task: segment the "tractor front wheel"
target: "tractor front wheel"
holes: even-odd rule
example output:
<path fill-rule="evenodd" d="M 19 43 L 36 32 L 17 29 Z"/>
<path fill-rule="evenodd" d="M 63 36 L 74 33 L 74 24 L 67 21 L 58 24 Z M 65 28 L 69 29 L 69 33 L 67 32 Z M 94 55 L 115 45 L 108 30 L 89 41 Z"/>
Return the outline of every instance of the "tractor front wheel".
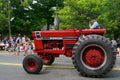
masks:
<path fill-rule="evenodd" d="M 115 51 L 110 42 L 108 39 L 102 36 L 98 35 L 89 35 L 82 38 L 79 38 L 79 41 L 74 45 L 72 53 L 72 61 L 74 65 L 74 66 L 77 70 L 79 72 L 84 76 L 91 77 L 100 77 L 107 73 L 112 69 L 114 65 L 116 60 L 116 56 Z"/>
<path fill-rule="evenodd" d="M 32 74 L 38 74 L 41 70 L 43 66 L 43 63 L 39 56 L 35 55 L 29 55 L 25 57 L 23 61 L 23 67 L 26 72 Z"/>

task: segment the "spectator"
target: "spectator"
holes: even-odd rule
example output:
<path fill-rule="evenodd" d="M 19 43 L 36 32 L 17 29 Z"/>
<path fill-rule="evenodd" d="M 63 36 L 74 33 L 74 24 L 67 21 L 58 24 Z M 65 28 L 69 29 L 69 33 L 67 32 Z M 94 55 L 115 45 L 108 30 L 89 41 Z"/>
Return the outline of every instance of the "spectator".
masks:
<path fill-rule="evenodd" d="M 32 42 L 30 41 L 29 40 L 28 52 L 30 54 L 32 54 L 33 46 Z"/>
<path fill-rule="evenodd" d="M 3 39 L 3 43 L 6 44 L 8 41 L 8 37 L 7 36 Z"/>
<path fill-rule="evenodd" d="M 112 45 L 116 50 L 117 48 L 117 43 L 115 39 L 113 39 L 112 41 L 111 39 Z"/>
<path fill-rule="evenodd" d="M 21 37 L 19 35 L 16 41 L 17 47 L 16 46 L 17 51 L 17 55 L 21 54 L 20 53 L 20 48 L 22 41 Z"/>
<path fill-rule="evenodd" d="M 13 39 L 13 43 L 16 43 L 16 37 L 13 37 L 12 41 Z"/>
<path fill-rule="evenodd" d="M 24 49 L 25 53 L 24 56 L 27 56 L 28 54 L 28 52 L 29 42 L 28 39 L 24 45 Z"/>
<path fill-rule="evenodd" d="M 22 43 L 24 44 L 26 42 L 26 38 L 25 34 L 22 38 Z"/>

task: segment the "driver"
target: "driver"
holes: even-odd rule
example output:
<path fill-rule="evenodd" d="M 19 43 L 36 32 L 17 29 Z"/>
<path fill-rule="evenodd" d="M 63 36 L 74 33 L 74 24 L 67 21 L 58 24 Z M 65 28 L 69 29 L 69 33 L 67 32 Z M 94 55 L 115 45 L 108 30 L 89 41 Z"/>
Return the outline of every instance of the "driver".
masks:
<path fill-rule="evenodd" d="M 93 18 L 92 20 L 91 18 L 91 22 L 90 20 L 89 25 L 90 29 L 100 29 L 100 27 L 97 21 L 95 21 L 97 20 Z"/>

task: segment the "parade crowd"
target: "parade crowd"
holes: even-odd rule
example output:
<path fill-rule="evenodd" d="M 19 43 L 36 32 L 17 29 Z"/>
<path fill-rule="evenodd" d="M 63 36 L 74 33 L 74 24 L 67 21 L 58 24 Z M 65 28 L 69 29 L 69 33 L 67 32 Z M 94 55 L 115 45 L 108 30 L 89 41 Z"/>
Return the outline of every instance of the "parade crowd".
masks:
<path fill-rule="evenodd" d="M 25 57 L 26 56 L 29 54 L 32 54 L 33 46 L 33 44 L 29 37 L 28 37 L 25 35 L 21 36 L 20 33 L 17 37 L 13 36 L 7 37 L 9 36 L 4 37 L 4 39 L 2 40 L 5 46 L 5 51 L 13 52 L 14 55 L 20 55 L 20 52 L 23 52 Z"/>

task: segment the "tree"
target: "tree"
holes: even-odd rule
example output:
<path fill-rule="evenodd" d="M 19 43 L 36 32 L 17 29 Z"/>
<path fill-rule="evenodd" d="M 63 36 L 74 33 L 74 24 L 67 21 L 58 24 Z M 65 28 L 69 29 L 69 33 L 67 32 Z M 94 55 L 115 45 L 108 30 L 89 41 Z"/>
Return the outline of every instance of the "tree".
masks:
<path fill-rule="evenodd" d="M 60 23 L 60 27 L 61 29 L 78 28 L 89 28 L 88 25 L 89 20 L 92 18 L 96 18 L 99 23 L 101 27 L 105 27 L 107 30 L 107 36 L 111 38 L 113 37 L 115 38 L 120 37 L 119 35 L 120 33 L 120 16 L 120 1 L 118 0 L 110 0 L 112 1 L 106 0 L 51 0 L 53 1 L 49 0 L 10 0 L 11 7 L 10 8 L 11 18 L 10 16 L 12 34 L 21 33 L 28 35 L 31 35 L 31 31 L 40 29 L 45 25 L 47 24 L 47 29 L 49 29 L 49 25 L 53 25 L 54 18 L 53 18 L 56 13 L 60 14 L 59 15 Z M 0 32 L 3 32 L 4 34 L 8 34 L 8 27 L 7 23 L 8 19 L 8 6 L 7 1 L 9 0 L 0 0 Z"/>
<path fill-rule="evenodd" d="M 120 37 L 119 33 L 120 35 L 120 27 L 119 29 L 120 25 L 120 16 L 119 18 L 120 14 L 120 1 L 118 0 L 110 0 L 112 1 L 106 0 L 106 7 L 104 8 L 106 12 L 103 13 L 103 15 L 105 15 L 108 20 L 107 21 L 107 26 L 106 24 L 107 30 L 107 35 L 112 38 L 116 39 Z"/>
<path fill-rule="evenodd" d="M 28 13 L 28 7 L 29 5 L 27 1 L 23 1 L 19 0 L 20 1 L 16 0 L 11 0 L 11 7 L 12 13 L 11 14 L 11 18 L 13 18 L 13 20 L 11 22 L 12 34 L 16 34 L 16 31 L 18 33 L 22 33 L 27 35 L 32 32 L 30 30 L 31 28 L 30 23 L 28 17 L 29 16 Z"/>
<path fill-rule="evenodd" d="M 100 25 L 102 28 L 106 28 L 107 30 L 106 36 L 112 38 L 114 37 L 115 39 L 119 37 L 120 31 L 120 16 L 119 18 L 120 14 L 120 1 L 118 0 L 110 0 L 112 1 L 108 0 L 64 0 L 64 8 L 59 11 L 59 15 L 61 22 L 60 24 L 61 28 L 61 29 L 74 28 L 83 28 L 85 25 L 85 28 L 88 28 L 88 21 L 92 18 L 96 18 L 100 24 Z"/>
<path fill-rule="evenodd" d="M 63 3 L 62 5 L 63 0 L 51 0 L 53 1 L 49 0 L 30 0 L 30 5 L 32 9 L 31 10 L 31 14 L 35 15 L 33 16 L 32 17 L 33 23 L 36 23 L 37 21 L 38 25 L 41 21 L 42 24 L 47 24 L 47 30 L 49 30 L 50 23 L 51 24 L 53 24 L 53 17 L 52 17 L 55 11 L 54 7 L 63 7 Z"/>
<path fill-rule="evenodd" d="M 7 5 L 6 0 L 0 0 L 0 33 L 1 31 L 3 35 L 4 34 L 7 32 L 8 32 L 7 23 Z"/>
<path fill-rule="evenodd" d="M 31 35 L 31 31 L 41 29 L 43 25 L 47 24 L 47 29 L 49 29 L 50 24 L 53 24 L 53 17 L 52 17 L 55 11 L 56 10 L 52 7 L 56 7 L 61 6 L 63 0 L 52 0 L 54 1 L 48 0 L 19 0 L 21 1 L 15 0 L 11 0 L 11 7 L 12 13 L 11 18 L 13 18 L 13 20 L 11 22 L 12 29 L 12 33 L 20 32 L 28 35 Z"/>
<path fill-rule="evenodd" d="M 60 24 L 62 29 L 71 28 L 81 28 L 85 27 L 83 28 L 88 28 L 88 23 L 91 18 L 96 18 L 99 22 L 100 24 L 101 22 L 100 18 L 99 18 L 102 13 L 102 11 L 101 11 L 104 7 L 105 2 L 104 4 L 103 0 L 96 0 L 98 1 L 94 0 L 64 0 L 64 8 L 59 11 L 60 16 L 59 14 L 61 20 L 61 24 Z"/>

